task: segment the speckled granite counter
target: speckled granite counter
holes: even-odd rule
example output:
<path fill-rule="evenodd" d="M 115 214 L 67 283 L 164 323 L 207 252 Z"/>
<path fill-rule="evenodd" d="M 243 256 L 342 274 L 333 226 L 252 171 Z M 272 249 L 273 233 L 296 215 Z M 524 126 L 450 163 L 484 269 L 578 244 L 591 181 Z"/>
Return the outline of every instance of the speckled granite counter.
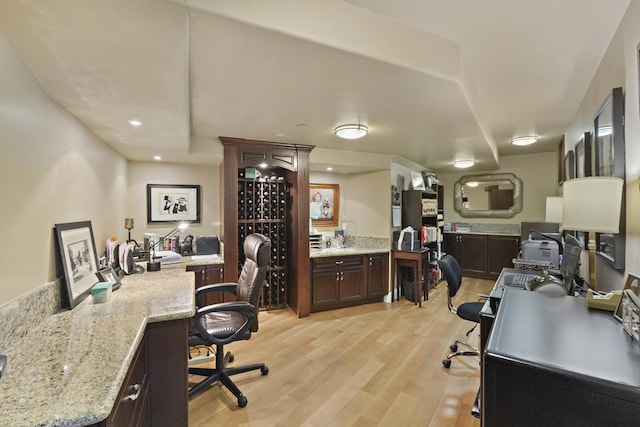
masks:
<path fill-rule="evenodd" d="M 310 258 L 330 257 L 335 256 L 362 255 L 377 253 L 382 253 L 389 252 L 389 249 L 379 248 L 330 248 L 332 249 L 327 249 L 312 251 L 310 251 Z"/>
<path fill-rule="evenodd" d="M 134 354 L 144 334 L 147 323 L 188 318 L 194 314 L 194 274 L 185 272 L 184 263 L 169 267 L 163 266 L 162 271 L 124 277 L 121 288 L 113 293 L 109 302 L 93 305 L 90 296 L 73 310 L 60 312 L 49 316 L 40 324 L 6 351 L 8 358 L 7 369 L 0 380 L 0 426 L 70 426 L 91 424 L 103 420 L 110 414 Z"/>

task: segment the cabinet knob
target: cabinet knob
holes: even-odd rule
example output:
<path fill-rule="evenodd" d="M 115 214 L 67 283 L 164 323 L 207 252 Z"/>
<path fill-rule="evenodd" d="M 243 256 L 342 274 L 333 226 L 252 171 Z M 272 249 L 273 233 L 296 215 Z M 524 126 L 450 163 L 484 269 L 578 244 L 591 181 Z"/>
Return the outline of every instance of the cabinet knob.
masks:
<path fill-rule="evenodd" d="M 135 393 L 126 396 L 124 400 L 128 400 L 133 401 L 137 400 L 139 396 L 141 391 L 141 387 L 140 384 L 135 384 L 131 387 Z"/>

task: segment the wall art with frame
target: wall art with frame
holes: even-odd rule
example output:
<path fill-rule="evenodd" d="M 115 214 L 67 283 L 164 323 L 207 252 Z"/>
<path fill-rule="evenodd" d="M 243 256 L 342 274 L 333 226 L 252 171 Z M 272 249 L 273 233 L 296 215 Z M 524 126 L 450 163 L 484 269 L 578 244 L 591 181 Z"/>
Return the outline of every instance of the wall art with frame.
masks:
<path fill-rule="evenodd" d="M 59 266 L 65 282 L 69 307 L 73 308 L 77 305 L 90 293 L 91 289 L 98 281 L 98 266 L 92 226 L 90 221 L 55 224 L 55 230 L 57 243 L 59 251 Z"/>
<path fill-rule="evenodd" d="M 200 223 L 200 185 L 179 185 L 147 184 L 147 224 L 171 224 L 182 221 L 193 223 Z"/>
<path fill-rule="evenodd" d="M 339 184 L 309 184 L 310 194 L 310 217 L 312 221 L 312 226 L 338 226 L 339 216 Z"/>

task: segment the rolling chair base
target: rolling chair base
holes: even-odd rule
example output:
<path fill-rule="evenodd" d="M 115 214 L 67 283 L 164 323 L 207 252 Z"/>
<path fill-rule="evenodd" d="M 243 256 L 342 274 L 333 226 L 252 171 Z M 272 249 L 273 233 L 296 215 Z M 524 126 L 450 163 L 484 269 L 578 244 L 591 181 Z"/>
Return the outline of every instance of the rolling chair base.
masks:
<path fill-rule="evenodd" d="M 444 368 L 450 368 L 451 363 L 451 359 L 458 356 L 479 356 L 479 350 L 471 345 L 461 341 L 456 340 L 450 347 L 453 353 L 449 354 L 446 359 L 442 361 Z M 464 346 L 470 350 L 458 350 L 459 345 Z"/>
<path fill-rule="evenodd" d="M 254 364 L 236 367 L 226 367 L 226 363 L 233 361 L 234 357 L 230 352 L 224 353 L 222 346 L 218 346 L 216 353 L 216 368 L 197 368 L 193 367 L 188 369 L 189 374 L 206 377 L 206 378 L 188 390 L 188 399 L 192 398 L 209 387 L 214 383 L 219 382 L 227 388 L 236 397 L 239 407 L 246 407 L 248 400 L 231 379 L 230 376 L 255 370 L 260 370 L 262 375 L 267 375 L 269 371 L 268 367 L 264 363 Z"/>

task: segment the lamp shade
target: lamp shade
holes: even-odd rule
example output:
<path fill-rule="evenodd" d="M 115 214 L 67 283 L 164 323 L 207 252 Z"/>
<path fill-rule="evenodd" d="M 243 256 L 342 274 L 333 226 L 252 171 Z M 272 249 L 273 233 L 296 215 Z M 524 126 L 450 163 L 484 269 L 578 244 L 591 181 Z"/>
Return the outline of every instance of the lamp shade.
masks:
<path fill-rule="evenodd" d="M 623 180 L 615 177 L 588 177 L 569 180 L 564 182 L 563 189 L 562 225 L 565 230 L 587 231 L 591 232 L 618 233 L 622 198 Z"/>
<path fill-rule="evenodd" d="M 546 197 L 546 210 L 545 221 L 553 223 L 562 223 L 563 219 L 563 197 Z"/>

